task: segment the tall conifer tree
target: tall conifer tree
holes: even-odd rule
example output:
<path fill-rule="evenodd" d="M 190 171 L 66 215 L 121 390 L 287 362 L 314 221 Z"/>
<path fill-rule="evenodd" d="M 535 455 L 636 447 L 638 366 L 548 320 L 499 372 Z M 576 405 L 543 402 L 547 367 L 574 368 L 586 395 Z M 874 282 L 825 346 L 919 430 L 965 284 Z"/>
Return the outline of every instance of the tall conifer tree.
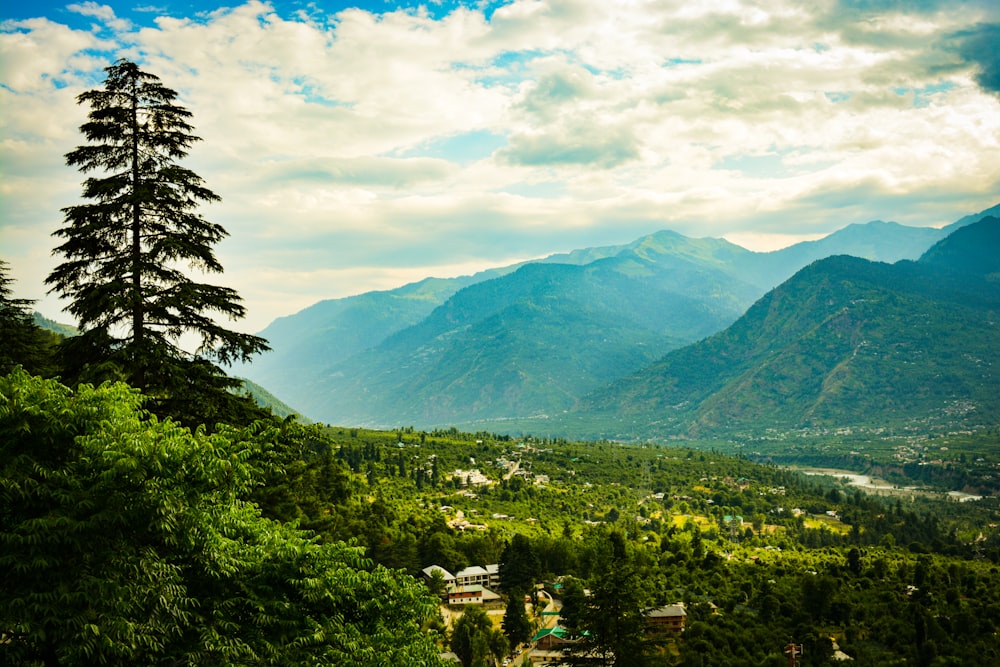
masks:
<path fill-rule="evenodd" d="M 191 268 L 207 274 L 224 271 L 211 248 L 228 234 L 222 226 L 206 221 L 197 211 L 198 205 L 219 200 L 197 174 L 176 164 L 200 138 L 193 135 L 189 110 L 174 103 L 178 94 L 128 60 L 120 60 L 108 68 L 103 88 L 81 93 L 76 101 L 90 106 L 88 121 L 79 128 L 89 143 L 66 154 L 67 164 L 90 176 L 84 181 L 82 196 L 88 202 L 63 209 L 66 224 L 53 234 L 64 241 L 54 251 L 66 259 L 46 278 L 51 290 L 70 300 L 68 311 L 77 317 L 83 335 L 72 341 L 67 370 L 69 377 L 90 382 L 116 376 L 147 392 L 154 399 L 153 410 L 186 419 L 231 417 L 231 401 L 225 390 L 239 385 L 216 365 L 246 360 L 268 347 L 264 339 L 226 329 L 215 321 L 216 315 L 236 320 L 246 314 L 236 290 L 193 281 L 184 270 Z M 195 354 L 182 349 L 181 338 L 191 336 L 201 341 Z"/>
<path fill-rule="evenodd" d="M 51 366 L 51 351 L 55 336 L 49 332 L 44 332 L 35 324 L 30 309 L 34 301 L 13 297 L 13 279 L 9 277 L 9 264 L 0 258 L 0 375 L 9 373 L 15 366 L 20 365 L 33 374 L 50 374 L 53 370 Z"/>

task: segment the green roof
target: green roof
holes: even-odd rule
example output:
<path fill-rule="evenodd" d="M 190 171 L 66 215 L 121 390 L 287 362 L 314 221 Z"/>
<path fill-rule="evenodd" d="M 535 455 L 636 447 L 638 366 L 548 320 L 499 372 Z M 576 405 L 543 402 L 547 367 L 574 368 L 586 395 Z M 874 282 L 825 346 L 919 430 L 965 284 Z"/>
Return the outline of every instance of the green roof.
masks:
<path fill-rule="evenodd" d="M 561 639 L 565 639 L 569 637 L 569 631 L 558 625 L 552 628 L 545 628 L 539 631 L 532 639 L 534 643 L 549 635 L 553 635 Z"/>

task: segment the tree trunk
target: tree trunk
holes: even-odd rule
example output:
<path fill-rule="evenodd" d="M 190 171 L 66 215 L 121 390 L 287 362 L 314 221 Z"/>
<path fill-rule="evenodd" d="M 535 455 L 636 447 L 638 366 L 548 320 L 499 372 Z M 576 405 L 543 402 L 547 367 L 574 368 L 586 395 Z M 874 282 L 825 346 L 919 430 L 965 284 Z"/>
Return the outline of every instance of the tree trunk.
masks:
<path fill-rule="evenodd" d="M 132 297 L 131 301 L 132 315 L 133 363 L 133 381 L 136 387 L 145 389 L 144 330 L 144 315 L 141 270 L 141 256 L 142 250 L 141 239 L 140 172 L 139 149 L 139 129 L 138 108 L 139 102 L 138 77 L 132 79 L 131 96 L 131 126 L 132 135 L 131 150 L 132 170 L 131 235 Z"/>

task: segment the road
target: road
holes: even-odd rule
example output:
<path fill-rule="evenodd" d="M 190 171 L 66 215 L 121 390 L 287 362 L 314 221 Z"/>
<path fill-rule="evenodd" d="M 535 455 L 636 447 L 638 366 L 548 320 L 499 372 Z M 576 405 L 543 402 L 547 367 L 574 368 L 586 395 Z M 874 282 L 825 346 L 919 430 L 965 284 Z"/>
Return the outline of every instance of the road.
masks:
<path fill-rule="evenodd" d="M 546 599 L 546 603 L 542 611 L 540 629 L 554 627 L 558 624 L 559 616 L 551 613 L 547 614 L 544 612 L 557 612 L 561 611 L 562 605 L 561 601 L 554 598 L 546 591 L 541 590 L 538 597 Z M 512 664 L 516 666 L 531 665 L 530 658 L 532 650 L 530 647 L 517 657 Z"/>

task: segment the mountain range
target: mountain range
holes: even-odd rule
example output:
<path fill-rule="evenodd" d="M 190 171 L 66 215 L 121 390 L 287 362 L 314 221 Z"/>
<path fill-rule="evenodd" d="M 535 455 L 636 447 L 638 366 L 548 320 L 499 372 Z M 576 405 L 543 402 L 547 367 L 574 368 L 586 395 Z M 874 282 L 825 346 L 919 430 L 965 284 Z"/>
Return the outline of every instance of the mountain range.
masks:
<path fill-rule="evenodd" d="M 999 205 L 941 229 L 908 227 L 887 221 L 850 225 L 825 238 L 766 253 L 753 252 L 719 239 L 693 239 L 665 230 L 625 245 L 586 249 L 454 279 L 429 279 L 397 289 L 320 302 L 261 331 L 274 351 L 236 372 L 264 386 L 309 417 L 329 423 L 388 427 L 406 424 L 423 428 L 452 425 L 504 431 L 503 424 L 592 426 L 591 435 L 617 437 L 709 432 L 769 423 L 791 426 L 845 419 L 855 397 L 888 395 L 892 368 L 921 367 L 920 356 L 947 352 L 934 346 L 947 331 L 946 325 L 929 327 L 935 335 L 885 347 L 899 336 L 895 328 L 916 330 L 942 320 L 966 322 L 975 336 L 989 342 L 991 329 L 965 310 L 957 320 L 948 310 L 963 290 L 992 295 L 985 277 L 941 278 L 954 273 L 954 255 L 969 267 L 969 245 L 942 242 L 956 232 L 1000 212 Z M 961 410 L 961 389 L 934 382 L 934 370 L 896 384 L 926 387 L 917 393 L 952 392 L 939 409 Z M 881 360 L 877 369 L 845 362 L 845 355 Z M 987 364 L 990 346 L 967 352 Z M 917 412 L 917 403 L 900 398 L 909 414 Z M 873 372 L 888 386 L 863 382 Z"/>
<path fill-rule="evenodd" d="M 816 428 L 860 427 L 870 429 L 919 427 L 922 432 L 939 425 L 990 425 L 1000 422 L 1000 256 L 1000 218 L 989 217 L 958 230 L 928 250 L 919 260 L 890 264 L 839 255 L 814 262 L 759 300 L 734 325 L 700 342 L 672 352 L 637 373 L 588 396 L 578 410 L 591 422 L 605 424 L 607 438 L 640 433 L 644 437 L 698 436 Z"/>

